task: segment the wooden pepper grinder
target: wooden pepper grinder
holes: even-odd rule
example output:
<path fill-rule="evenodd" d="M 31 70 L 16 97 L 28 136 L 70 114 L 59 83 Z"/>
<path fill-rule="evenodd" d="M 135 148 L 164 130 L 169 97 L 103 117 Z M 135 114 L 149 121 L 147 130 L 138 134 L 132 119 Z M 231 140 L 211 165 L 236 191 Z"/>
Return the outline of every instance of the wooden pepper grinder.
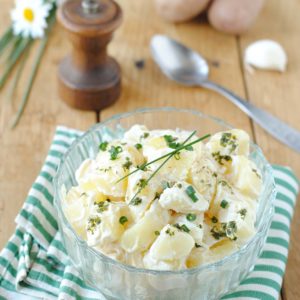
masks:
<path fill-rule="evenodd" d="M 73 47 L 71 55 L 67 57 L 60 63 L 58 75 L 59 79 L 59 92 L 62 99 L 68 104 L 73 107 L 84 110 L 94 110 L 99 111 L 115 102 L 120 95 L 121 87 L 120 67 L 114 58 L 108 56 L 106 50 L 108 44 L 112 38 L 113 31 L 120 25 L 122 18 L 122 11 L 118 4 L 110 0 L 74 0 L 67 1 L 58 9 L 58 20 L 67 31 Z"/>

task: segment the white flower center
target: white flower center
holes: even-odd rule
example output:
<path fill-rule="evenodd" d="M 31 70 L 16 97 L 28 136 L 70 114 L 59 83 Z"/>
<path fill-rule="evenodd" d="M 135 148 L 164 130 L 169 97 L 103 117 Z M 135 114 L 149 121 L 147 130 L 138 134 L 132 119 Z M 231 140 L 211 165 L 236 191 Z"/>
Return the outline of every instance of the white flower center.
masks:
<path fill-rule="evenodd" d="M 32 9 L 30 8 L 25 8 L 23 12 L 24 17 L 26 21 L 31 22 L 33 22 L 34 18 L 34 13 Z"/>

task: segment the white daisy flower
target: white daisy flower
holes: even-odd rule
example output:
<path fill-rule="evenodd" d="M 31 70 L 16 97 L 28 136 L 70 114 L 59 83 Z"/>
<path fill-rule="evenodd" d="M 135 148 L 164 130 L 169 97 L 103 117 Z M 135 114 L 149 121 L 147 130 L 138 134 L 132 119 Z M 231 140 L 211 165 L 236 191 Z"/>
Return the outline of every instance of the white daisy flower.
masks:
<path fill-rule="evenodd" d="M 46 18 L 47 18 L 52 7 L 52 4 L 46 3 L 41 0 L 16 0 L 16 4 L 15 8 L 11 11 L 11 16 L 13 24 L 13 31 L 15 35 L 21 35 L 25 38 L 29 37 L 36 38 L 42 38 L 47 27 L 47 23 Z"/>

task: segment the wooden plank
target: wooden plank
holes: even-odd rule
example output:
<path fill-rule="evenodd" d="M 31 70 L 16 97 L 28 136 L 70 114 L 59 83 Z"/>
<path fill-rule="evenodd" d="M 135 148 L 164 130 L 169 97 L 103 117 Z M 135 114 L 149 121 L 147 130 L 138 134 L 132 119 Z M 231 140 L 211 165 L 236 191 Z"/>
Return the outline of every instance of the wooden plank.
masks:
<path fill-rule="evenodd" d="M 151 37 L 155 34 L 166 34 L 182 42 L 200 52 L 211 62 L 211 78 L 233 90 L 244 97 L 244 88 L 239 63 L 239 55 L 235 38 L 217 32 L 199 20 L 186 24 L 175 25 L 163 22 L 155 13 L 152 1 L 118 1 L 124 10 L 125 19 L 123 25 L 117 32 L 114 40 L 110 47 L 110 51 L 118 60 L 122 66 L 123 91 L 120 99 L 115 105 L 105 110 L 101 114 L 102 120 L 116 113 L 123 112 L 141 107 L 150 107 L 171 106 L 197 109 L 208 114 L 214 115 L 226 120 L 234 125 L 245 129 L 251 133 L 249 119 L 241 112 L 224 98 L 213 92 L 198 88 L 187 88 L 172 82 L 163 75 L 151 59 L 149 44 Z M 145 67 L 141 69 L 136 68 L 134 62 L 141 59 L 145 61 Z M 218 64 L 219 66 L 212 66 Z"/>
<path fill-rule="evenodd" d="M 300 10 L 300 2 L 296 0 L 287 1 L 281 0 L 268 1 L 255 27 L 246 35 L 241 38 L 241 47 L 242 52 L 248 44 L 259 39 L 266 38 L 274 39 L 283 45 L 287 53 L 289 60 L 288 71 L 282 74 L 272 72 L 256 71 L 253 75 L 246 73 L 245 78 L 249 98 L 252 102 L 265 109 L 271 112 L 299 130 L 300 130 L 299 118 L 300 112 L 299 100 L 300 90 L 299 80 L 300 76 L 300 59 L 298 46 L 300 46 L 300 24 L 298 14 Z M 286 299 L 290 300 L 295 299 L 300 299 L 300 291 L 298 287 L 300 272 L 300 242 L 299 238 L 300 222 L 300 204 L 299 197 L 293 221 L 291 233 L 291 242 L 288 263 L 285 278 L 285 291 Z M 275 140 L 260 128 L 254 125 L 256 138 L 258 143 L 262 148 L 271 162 L 291 166 L 298 176 L 300 176 L 300 160 L 298 154 Z"/>
<path fill-rule="evenodd" d="M 92 112 L 84 112 L 76 111 L 66 106 L 59 98 L 57 94 L 56 77 L 57 62 L 69 51 L 69 46 L 61 29 L 56 27 L 48 44 L 50 44 L 42 61 L 28 105 L 18 127 L 14 130 L 9 130 L 9 123 L 12 118 L 12 114 L 16 109 L 16 103 L 13 110 L 7 99 L 8 86 L 0 95 L 0 159 L 1 163 L 0 172 L 0 249 L 2 248 L 15 228 L 14 219 L 21 207 L 29 188 L 37 175 L 41 167 L 50 145 L 57 124 L 61 124 L 82 129 L 86 129 L 92 125 L 96 120 L 96 114 Z M 0 20 L 1 33 L 5 30 L 9 23 L 9 9 L 12 5 L 12 0 L 1 1 Z M 29 75 L 33 55 L 31 55 L 29 64 L 26 66 L 25 77 Z M 21 83 L 17 95 L 20 100 L 21 91 L 26 81 L 26 77 Z"/>

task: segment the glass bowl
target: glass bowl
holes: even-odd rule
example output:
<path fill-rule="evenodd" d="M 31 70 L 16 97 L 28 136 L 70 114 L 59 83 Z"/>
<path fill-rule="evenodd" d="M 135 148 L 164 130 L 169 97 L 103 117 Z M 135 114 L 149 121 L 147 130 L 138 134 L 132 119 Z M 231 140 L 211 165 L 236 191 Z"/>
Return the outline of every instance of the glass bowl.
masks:
<path fill-rule="evenodd" d="M 257 145 L 251 143 L 250 152 L 251 159 L 256 163 L 262 174 L 263 186 L 259 201 L 256 226 L 257 232 L 240 250 L 214 263 L 202 265 L 196 268 L 176 271 L 158 271 L 139 268 L 123 264 L 108 257 L 87 246 L 86 242 L 77 236 L 65 216 L 62 209 L 62 189 L 69 189 L 76 184 L 75 172 L 85 158 L 95 158 L 98 151 L 98 145 L 104 140 L 108 141 L 122 136 L 125 131 L 135 124 L 144 124 L 150 129 L 172 129 L 179 128 L 192 131 L 196 129 L 198 136 L 232 128 L 227 124 L 220 120 L 192 110 L 169 108 L 159 108 L 155 109 L 140 109 L 133 112 L 116 115 L 105 121 L 94 126 L 76 141 L 72 145 L 63 157 L 54 181 L 55 195 L 55 204 L 58 214 L 59 229 L 67 252 L 74 266 L 78 269 L 86 283 L 98 290 L 109 299 L 173 299 L 206 299 L 217 299 L 237 287 L 240 281 L 245 278 L 254 265 L 257 258 L 261 252 L 267 236 L 273 213 L 273 203 L 276 195 L 273 175 L 271 167 Z"/>

